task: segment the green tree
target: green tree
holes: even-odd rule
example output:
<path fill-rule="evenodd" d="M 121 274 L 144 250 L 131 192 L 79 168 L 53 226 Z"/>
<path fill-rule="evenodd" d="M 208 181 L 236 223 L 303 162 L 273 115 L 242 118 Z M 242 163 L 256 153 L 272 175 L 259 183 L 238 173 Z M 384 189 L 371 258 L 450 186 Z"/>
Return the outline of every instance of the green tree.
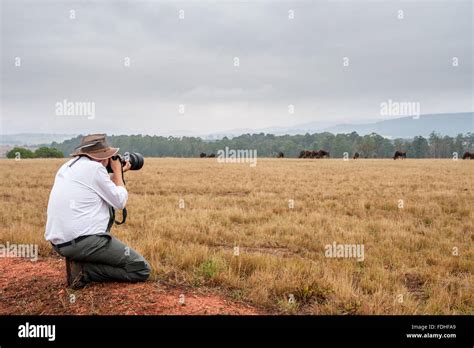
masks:
<path fill-rule="evenodd" d="M 20 147 L 15 147 L 6 154 L 7 158 L 18 158 L 18 157 L 22 159 L 29 158 L 33 158 L 35 157 L 33 152 L 28 149 Z M 19 156 L 16 155 L 19 154 Z"/>
<path fill-rule="evenodd" d="M 439 135 L 433 131 L 429 136 L 429 139 L 430 153 L 432 157 L 437 158 L 441 157 L 441 139 Z"/>
<path fill-rule="evenodd" d="M 39 158 L 63 158 L 64 156 L 64 154 L 60 151 L 54 148 L 44 147 L 39 147 L 34 153 L 34 157 Z"/>
<path fill-rule="evenodd" d="M 464 148 L 464 144 L 466 143 L 462 134 L 458 134 L 454 140 L 453 148 L 453 152 L 457 152 L 459 158 L 460 157 L 463 155 L 463 154 L 465 150 Z"/>
<path fill-rule="evenodd" d="M 459 135 L 455 138 L 449 137 L 442 137 L 432 132 L 428 140 L 422 137 L 416 137 L 412 139 L 398 139 L 392 140 L 373 133 L 362 137 L 355 132 L 335 135 L 327 132 L 321 133 L 293 135 L 253 134 L 245 134 L 235 137 L 226 137 L 215 140 L 208 140 L 197 137 L 171 137 L 140 135 L 109 136 L 108 140 L 111 146 L 120 147 L 120 152 L 131 151 L 139 152 L 148 157 L 198 157 L 201 152 L 217 154 L 217 150 L 223 149 L 227 146 L 231 149 L 256 149 L 259 157 L 275 157 L 278 152 L 283 151 L 286 157 L 298 157 L 301 150 L 318 150 L 322 149 L 330 152 L 332 158 L 341 158 L 346 151 L 351 156 L 358 151 L 362 157 L 373 158 L 387 158 L 392 157 L 395 150 L 407 151 L 409 156 L 418 158 L 429 157 L 451 157 L 453 151 L 461 155 L 465 151 L 472 151 L 474 146 L 474 136 L 471 132 L 466 135 Z M 80 142 L 81 136 L 59 143 L 53 143 L 52 146 L 60 151 L 65 155 L 69 155 Z"/>
<path fill-rule="evenodd" d="M 374 133 L 370 134 L 372 135 L 365 135 L 359 145 L 361 152 L 362 157 L 366 158 L 370 158 L 374 157 L 376 147 L 375 146 L 375 140 L 373 135 Z"/>
<path fill-rule="evenodd" d="M 428 141 L 424 137 L 420 136 L 416 136 L 413 140 L 411 150 L 413 157 L 418 158 L 424 158 L 429 156 L 429 150 L 430 152 Z"/>

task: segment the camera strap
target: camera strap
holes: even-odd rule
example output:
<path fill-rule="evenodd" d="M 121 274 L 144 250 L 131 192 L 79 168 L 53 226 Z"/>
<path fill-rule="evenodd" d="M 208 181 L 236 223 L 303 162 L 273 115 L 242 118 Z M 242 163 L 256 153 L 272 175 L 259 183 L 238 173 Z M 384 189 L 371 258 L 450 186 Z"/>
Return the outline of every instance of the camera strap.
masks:
<path fill-rule="evenodd" d="M 112 207 L 114 219 L 115 220 L 115 224 L 120 225 L 126 222 L 127 214 L 127 210 L 126 208 L 122 209 L 122 221 L 120 222 L 116 220 L 115 219 L 115 211 L 113 207 Z M 121 165 L 121 170 L 122 180 L 124 183 L 125 185 L 125 181 L 123 169 L 123 165 Z"/>
<path fill-rule="evenodd" d="M 125 207 L 122 211 L 122 221 L 120 222 L 116 220 L 115 219 L 115 209 L 111 206 L 109 206 L 109 219 L 108 224 L 106 229 L 106 233 L 109 233 L 114 223 L 118 225 L 120 225 L 126 222 L 127 214 L 127 210 Z"/>
<path fill-rule="evenodd" d="M 82 156 L 83 155 L 78 155 L 80 156 L 76 156 L 78 157 L 72 161 L 68 166 L 68 167 L 72 167 L 72 165 L 74 165 Z"/>
<path fill-rule="evenodd" d="M 122 221 L 120 222 L 116 220 L 115 219 L 115 209 L 114 212 L 114 216 L 115 224 L 120 225 L 126 222 L 127 214 L 127 210 L 125 207 L 122 211 Z"/>
<path fill-rule="evenodd" d="M 109 205 L 108 207 L 109 209 L 109 219 L 108 224 L 106 230 L 107 233 L 109 233 L 113 225 L 115 218 L 115 212 L 113 207 Z"/>

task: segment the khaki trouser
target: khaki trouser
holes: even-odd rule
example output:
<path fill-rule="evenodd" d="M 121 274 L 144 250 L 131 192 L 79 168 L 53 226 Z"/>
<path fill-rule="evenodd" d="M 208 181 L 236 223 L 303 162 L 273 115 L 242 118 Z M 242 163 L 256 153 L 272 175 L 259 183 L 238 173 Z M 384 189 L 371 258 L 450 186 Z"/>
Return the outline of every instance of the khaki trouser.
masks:
<path fill-rule="evenodd" d="M 73 261 L 79 262 L 83 265 L 84 281 L 89 282 L 94 281 L 98 282 L 113 281 L 119 281 L 132 282 L 145 281 L 149 276 L 151 270 L 150 266 L 143 256 L 136 252 L 108 233 L 89 236 L 71 245 L 59 248 L 55 246 L 54 249 L 61 255 Z"/>

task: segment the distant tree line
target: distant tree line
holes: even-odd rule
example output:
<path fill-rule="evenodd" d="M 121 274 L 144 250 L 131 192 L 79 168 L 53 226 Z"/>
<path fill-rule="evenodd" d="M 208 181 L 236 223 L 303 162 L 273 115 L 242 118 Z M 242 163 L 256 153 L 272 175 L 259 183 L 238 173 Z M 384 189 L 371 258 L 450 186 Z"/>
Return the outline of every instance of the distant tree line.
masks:
<path fill-rule="evenodd" d="M 324 150 L 329 151 L 332 158 L 342 158 L 346 152 L 351 158 L 355 152 L 359 153 L 361 158 L 391 158 L 396 150 L 407 151 L 408 158 L 452 158 L 455 151 L 461 158 L 464 151 L 472 151 L 474 147 L 474 134 L 469 133 L 465 135 L 461 134 L 455 137 L 443 136 L 432 132 L 428 138 L 418 136 L 412 139 L 388 139 L 374 133 L 367 135 L 361 136 L 354 132 L 347 134 L 334 134 L 325 132 L 312 134 L 298 135 L 286 135 L 278 136 L 270 134 L 246 134 L 236 137 L 210 141 L 195 137 L 171 137 L 140 135 L 130 135 L 108 136 L 108 140 L 111 146 L 119 147 L 121 153 L 128 151 L 140 152 L 147 157 L 198 157 L 202 153 L 211 154 L 228 147 L 232 149 L 256 149 L 259 157 L 277 157 L 279 152 L 283 152 L 285 157 L 298 157 L 301 150 Z M 51 146 L 62 152 L 65 156 L 69 156 L 80 142 L 81 136 L 59 143 L 53 142 Z"/>
<path fill-rule="evenodd" d="M 19 158 L 23 159 L 30 158 L 63 158 L 64 156 L 63 152 L 55 148 L 51 147 L 40 147 L 34 151 L 21 147 L 15 147 L 7 153 L 6 158 Z"/>

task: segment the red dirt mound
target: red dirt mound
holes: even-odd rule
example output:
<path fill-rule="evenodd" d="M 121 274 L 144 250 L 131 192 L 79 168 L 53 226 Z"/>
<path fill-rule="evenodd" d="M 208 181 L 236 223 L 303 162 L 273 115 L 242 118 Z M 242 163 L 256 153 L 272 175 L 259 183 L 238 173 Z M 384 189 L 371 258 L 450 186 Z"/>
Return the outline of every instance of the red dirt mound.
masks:
<path fill-rule="evenodd" d="M 172 287 L 156 282 L 149 281 L 142 283 L 129 284 L 121 283 L 100 283 L 90 284 L 86 288 L 74 291 L 66 287 L 64 259 L 54 258 L 39 259 L 35 262 L 18 258 L 0 258 L 0 314 L 50 315 L 73 314 L 129 315 L 148 314 L 174 315 L 207 314 L 259 314 L 258 310 L 249 306 L 227 300 L 219 295 L 202 293 L 198 290 Z"/>

